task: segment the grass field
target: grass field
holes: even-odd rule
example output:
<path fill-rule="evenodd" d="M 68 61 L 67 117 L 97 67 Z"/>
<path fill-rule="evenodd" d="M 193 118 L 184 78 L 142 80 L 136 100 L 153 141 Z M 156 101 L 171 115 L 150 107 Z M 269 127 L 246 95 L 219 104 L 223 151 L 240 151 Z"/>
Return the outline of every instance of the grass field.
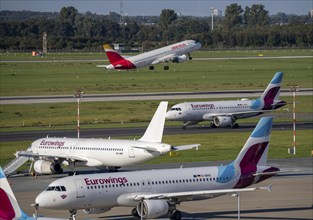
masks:
<path fill-rule="evenodd" d="M 282 56 L 313 56 L 313 49 L 284 49 L 262 50 L 243 50 L 235 49 L 233 50 L 208 50 L 196 51 L 192 53 L 192 56 L 196 58 L 201 57 L 212 57 L 210 58 L 219 57 L 217 58 L 224 57 L 246 57 L 263 56 L 267 57 Z M 32 57 L 31 52 L 25 53 L 17 53 L 13 52 L 0 53 L 1 60 L 27 60 L 31 61 L 36 60 L 55 60 L 59 59 L 61 60 L 90 59 L 102 60 L 106 59 L 105 51 L 100 51 L 98 52 L 49 52 L 46 56 L 42 57 Z M 122 54 L 127 55 L 132 56 L 138 54 L 134 53 L 132 54 Z"/>
<path fill-rule="evenodd" d="M 84 62 L 34 62 L 22 63 L 16 62 L 12 63 L 8 62 L 4 62 L 0 63 L 1 72 L 0 75 L 0 92 L 1 96 L 33 95 L 73 95 L 77 89 L 83 90 L 86 94 L 103 93 L 155 92 L 186 91 L 200 91 L 233 89 L 237 90 L 248 89 L 264 89 L 276 71 L 283 71 L 285 74 L 283 81 L 283 88 L 289 88 L 292 84 L 297 84 L 302 87 L 312 87 L 312 58 L 306 58 L 304 59 L 267 59 L 245 60 L 223 60 L 193 61 L 177 64 L 170 63 L 170 71 L 164 71 L 162 65 L 157 65 L 155 71 L 149 71 L 146 67 L 137 71 L 123 71 L 119 72 L 115 71 L 107 72 L 103 69 L 95 66 L 101 63 L 92 61 Z M 201 52 L 203 57 L 213 54 L 213 52 Z M 223 56 L 227 55 L 227 51 L 223 51 Z M 217 57 L 219 53 L 215 52 Z"/>

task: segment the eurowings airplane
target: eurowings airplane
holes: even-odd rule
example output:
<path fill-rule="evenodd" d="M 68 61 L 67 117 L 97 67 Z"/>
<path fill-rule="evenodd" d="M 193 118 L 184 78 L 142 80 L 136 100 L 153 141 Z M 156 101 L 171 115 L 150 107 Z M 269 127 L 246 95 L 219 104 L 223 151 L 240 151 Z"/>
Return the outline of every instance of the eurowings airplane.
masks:
<path fill-rule="evenodd" d="M 29 157 L 35 160 L 34 167 L 35 172 L 41 174 L 62 173 L 63 171 L 61 164 L 65 162 L 73 169 L 75 165 L 80 165 L 92 167 L 106 167 L 114 170 L 122 166 L 128 166 L 158 157 L 168 152 L 197 148 L 201 145 L 196 144 L 192 145 L 186 145 L 175 147 L 161 142 L 163 134 L 165 120 L 165 116 L 167 109 L 168 102 L 161 102 L 143 136 L 138 140 L 99 139 L 75 138 L 44 138 L 34 141 L 26 151 L 18 151 L 15 155 L 20 156 Z"/>
<path fill-rule="evenodd" d="M 259 189 L 266 189 L 270 190 L 271 186 L 266 187 L 244 188 L 254 184 L 258 183 L 272 176 L 276 175 L 279 170 L 278 168 L 267 166 L 267 159 L 272 123 L 272 117 L 266 117 L 261 119 L 234 161 L 225 166 L 201 167 L 171 169 L 125 172 L 82 175 L 66 177 L 55 181 L 50 184 L 47 189 L 39 194 L 35 201 L 38 206 L 51 209 L 70 210 L 71 214 L 75 214 L 78 209 L 83 209 L 85 213 L 98 214 L 107 211 L 116 206 L 134 207 L 131 215 L 143 218 L 156 218 L 169 215 L 171 219 L 181 219 L 182 215 L 180 211 L 176 210 L 176 205 L 184 201 L 207 199 L 223 195 L 236 193 L 253 191 Z"/>
<path fill-rule="evenodd" d="M 7 180 L 1 167 L 0 168 L 0 219 L 3 220 L 36 220 L 34 219 L 43 220 L 61 220 L 58 218 L 38 217 L 35 216 L 31 217 L 26 214 L 20 207 L 14 194 Z"/>
<path fill-rule="evenodd" d="M 253 100 L 249 100 L 245 99 L 233 101 L 219 101 L 197 102 L 190 102 L 180 103 L 173 106 L 166 114 L 166 118 L 173 121 L 181 121 L 185 124 L 181 127 L 184 129 L 189 125 L 195 125 L 202 121 L 212 120 L 211 127 L 225 127 L 230 126 L 237 129 L 238 125 L 236 122 L 237 119 L 240 119 L 252 117 L 262 114 L 271 110 L 279 108 L 287 104 L 285 103 L 287 102 L 279 100 L 280 91 L 283 74 L 282 72 L 277 72 L 261 96 L 257 99 Z"/>
<path fill-rule="evenodd" d="M 115 51 L 107 44 L 102 47 L 104 48 L 110 63 L 109 65 L 99 65 L 96 67 L 104 67 L 108 70 L 127 70 L 141 68 L 147 66 L 149 66 L 150 71 L 154 69 L 153 65 L 161 63 L 167 63 L 171 61 L 174 63 L 179 63 L 187 61 L 188 57 L 191 59 L 190 53 L 197 50 L 201 47 L 200 43 L 193 40 L 187 40 L 147 52 L 134 56 L 127 58 L 123 57 Z M 166 65 L 163 70 L 167 70 L 170 68 Z"/>

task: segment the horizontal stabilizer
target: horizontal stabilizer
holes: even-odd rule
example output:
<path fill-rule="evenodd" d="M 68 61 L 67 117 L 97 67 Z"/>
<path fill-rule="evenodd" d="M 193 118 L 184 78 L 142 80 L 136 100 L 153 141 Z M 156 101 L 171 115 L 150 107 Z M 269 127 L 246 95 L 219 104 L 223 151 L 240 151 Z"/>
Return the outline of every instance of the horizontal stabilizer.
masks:
<path fill-rule="evenodd" d="M 194 149 L 198 150 L 201 145 L 199 144 L 191 144 L 189 145 L 184 145 L 176 146 L 172 146 L 172 149 L 170 150 L 175 151 L 189 150 Z"/>

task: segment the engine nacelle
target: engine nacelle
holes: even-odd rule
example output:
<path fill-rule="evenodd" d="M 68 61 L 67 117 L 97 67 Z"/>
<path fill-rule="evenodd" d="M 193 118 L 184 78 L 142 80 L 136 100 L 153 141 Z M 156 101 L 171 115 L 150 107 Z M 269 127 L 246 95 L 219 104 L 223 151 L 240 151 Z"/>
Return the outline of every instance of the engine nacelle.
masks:
<path fill-rule="evenodd" d="M 140 217 L 145 218 L 156 218 L 164 216 L 168 214 L 169 210 L 169 205 L 167 201 L 163 200 L 143 200 L 145 201 L 140 201 L 137 205 L 137 212 Z"/>
<path fill-rule="evenodd" d="M 61 166 L 61 164 L 49 161 L 43 160 L 36 160 L 34 164 L 34 169 L 36 173 L 42 174 L 46 174 L 61 173 L 63 172 L 63 170 Z"/>
<path fill-rule="evenodd" d="M 232 121 L 231 117 L 223 116 L 217 116 L 219 117 L 215 117 L 213 123 L 214 121 L 214 124 L 218 127 L 224 127 L 231 126 L 232 122 Z"/>
<path fill-rule="evenodd" d="M 183 55 L 176 57 L 173 58 L 172 62 L 175 63 L 181 63 L 187 61 L 187 57 L 184 53 Z"/>
<path fill-rule="evenodd" d="M 99 214 L 109 211 L 111 208 L 104 207 L 106 208 L 95 208 L 83 209 L 83 212 L 86 214 Z"/>

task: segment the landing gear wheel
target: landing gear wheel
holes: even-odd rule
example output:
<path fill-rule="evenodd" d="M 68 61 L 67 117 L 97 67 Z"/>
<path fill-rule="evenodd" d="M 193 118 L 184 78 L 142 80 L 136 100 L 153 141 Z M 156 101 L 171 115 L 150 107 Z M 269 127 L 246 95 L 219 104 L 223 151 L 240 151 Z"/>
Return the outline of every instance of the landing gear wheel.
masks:
<path fill-rule="evenodd" d="M 72 220 L 75 220 L 76 219 L 75 216 L 77 212 L 77 209 L 71 209 L 69 210 L 70 214 L 70 218 L 68 219 Z"/>
<path fill-rule="evenodd" d="M 131 215 L 134 217 L 140 217 L 138 213 L 136 208 L 133 208 L 131 212 Z"/>
<path fill-rule="evenodd" d="M 170 219 L 175 220 L 181 220 L 182 219 L 182 215 L 181 212 L 176 210 L 177 211 L 175 211 L 170 215 Z"/>
<path fill-rule="evenodd" d="M 169 66 L 164 66 L 164 70 L 169 70 Z"/>
<path fill-rule="evenodd" d="M 187 125 L 183 125 L 182 128 L 184 131 L 187 127 Z"/>
<path fill-rule="evenodd" d="M 211 129 L 212 128 L 216 128 L 217 127 L 212 121 L 210 124 Z"/>
<path fill-rule="evenodd" d="M 154 66 L 149 66 L 149 70 L 154 70 Z"/>
<path fill-rule="evenodd" d="M 235 122 L 232 126 L 233 129 L 239 128 L 239 125 L 236 123 Z"/>

